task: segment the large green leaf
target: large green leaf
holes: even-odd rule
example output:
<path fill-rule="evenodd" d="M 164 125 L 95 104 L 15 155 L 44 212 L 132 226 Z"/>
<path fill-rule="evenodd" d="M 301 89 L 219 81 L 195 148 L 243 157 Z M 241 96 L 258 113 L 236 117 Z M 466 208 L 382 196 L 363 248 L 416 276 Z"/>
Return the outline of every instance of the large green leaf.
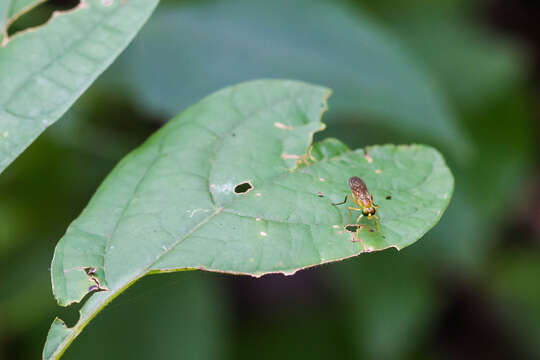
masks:
<path fill-rule="evenodd" d="M 5 41 L 0 48 L 0 125 L 0 172 L 30 144 L 38 135 L 59 118 L 95 79 L 118 55 L 127 45 L 147 19 L 155 7 L 158 0 L 103 1 L 99 0 L 86 0 L 73 10 L 55 16 L 45 25 L 29 31 L 20 33 Z"/>
<path fill-rule="evenodd" d="M 44 358 L 56 358 L 93 317 L 108 303 L 136 280 L 150 273 L 195 269 L 258 276 L 270 273 L 292 274 L 301 269 L 354 256 L 366 251 L 382 250 L 391 247 L 400 249 L 415 242 L 438 221 L 449 202 L 453 188 L 453 178 L 441 155 L 428 146 L 376 146 L 363 150 L 350 151 L 337 140 L 330 139 L 315 145 L 313 151 L 308 151 L 314 133 L 325 128 L 320 119 L 330 93 L 328 89 L 299 82 L 272 80 L 260 80 L 224 89 L 199 102 L 175 118 L 119 163 L 102 185 L 78 219 L 73 222 L 57 246 L 51 268 L 53 291 L 59 303 L 64 306 L 80 300 L 99 286 L 102 291 L 92 294 L 81 310 L 81 318 L 73 328 L 68 328 L 57 318 L 52 325 L 44 352 Z M 379 206 L 379 221 L 365 219 L 366 226 L 357 234 L 364 242 L 351 242 L 353 235 L 344 228 L 351 221 L 345 206 L 333 206 L 349 192 L 347 181 L 351 175 L 362 176 Z M 249 183 L 252 188 L 244 193 L 237 193 L 236 185 Z"/>
<path fill-rule="evenodd" d="M 116 76 L 125 78 L 119 80 L 135 90 L 138 104 L 145 104 L 151 111 L 171 116 L 177 113 L 178 109 L 190 105 L 214 89 L 256 78 L 292 78 L 310 82 L 328 84 L 337 95 L 333 105 L 334 115 L 359 118 L 364 122 L 373 122 L 403 133 L 415 141 L 433 140 L 462 156 L 468 148 L 466 137 L 459 127 L 443 93 L 423 64 L 422 59 L 415 58 L 394 34 L 388 32 L 364 14 L 337 1 L 311 0 L 230 0 L 226 1 L 187 3 L 178 7 L 166 6 L 159 9 L 142 32 L 137 42 L 130 46 L 114 68 Z M 189 49 L 189 51 L 177 51 L 173 49 Z"/>
<path fill-rule="evenodd" d="M 422 58 L 424 63 L 430 68 L 454 103 L 462 108 L 478 108 L 520 83 L 525 76 L 526 65 L 523 54 L 515 41 L 491 33 L 481 26 L 466 20 L 462 16 L 437 9 L 441 5 L 433 2 L 432 6 L 427 6 L 420 11 L 414 11 L 407 16 L 397 15 L 393 17 L 389 24 L 391 28 L 401 35 L 401 39 Z"/>

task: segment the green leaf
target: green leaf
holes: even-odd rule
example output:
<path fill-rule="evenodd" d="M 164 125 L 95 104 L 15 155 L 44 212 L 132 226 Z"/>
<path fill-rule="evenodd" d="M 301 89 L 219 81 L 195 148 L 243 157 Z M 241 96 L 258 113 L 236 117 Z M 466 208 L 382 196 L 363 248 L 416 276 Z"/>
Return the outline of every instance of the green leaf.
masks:
<path fill-rule="evenodd" d="M 120 81 L 136 92 L 138 104 L 143 104 L 152 111 L 170 116 L 206 95 L 210 90 L 256 78 L 290 78 L 326 84 L 335 90 L 337 96 L 333 104 L 334 116 L 355 117 L 357 122 L 372 122 L 405 134 L 414 141 L 435 140 L 461 158 L 469 151 L 468 139 L 458 124 L 445 96 L 423 64 L 423 59 L 417 59 L 400 40 L 357 9 L 335 1 L 287 0 L 265 1 L 234 0 L 226 2 L 199 2 L 159 8 L 137 40 L 119 60 L 114 72 Z M 189 48 L 189 51 L 170 51 Z"/>
<path fill-rule="evenodd" d="M 270 273 L 292 274 L 301 269 L 351 257 L 361 253 L 394 247 L 400 249 L 415 242 L 438 221 L 449 202 L 453 188 L 453 178 L 441 155 L 432 148 L 420 145 L 404 146 L 385 145 L 352 152 L 335 139 L 326 140 L 309 151 L 313 133 L 324 128 L 320 118 L 330 91 L 324 88 L 299 82 L 279 80 L 259 80 L 224 89 L 212 95 L 186 110 L 148 139 L 146 143 L 123 159 L 104 182 L 81 215 L 70 226 L 56 248 L 51 269 L 54 294 L 60 304 L 65 306 L 80 300 L 98 285 L 102 291 L 92 294 L 82 308 L 79 322 L 69 329 L 57 318 L 53 324 L 43 353 L 46 359 L 58 357 L 90 320 L 108 303 L 134 282 L 147 274 L 193 269 L 258 276 Z M 352 242 L 353 234 L 343 228 L 351 222 L 346 206 L 334 206 L 350 191 L 346 181 L 353 175 L 362 176 L 378 204 L 380 221 L 363 219 L 364 226 L 357 235 L 364 241 Z M 234 192 L 240 184 L 250 184 L 244 193 Z"/>
<path fill-rule="evenodd" d="M 105 2 L 100 0 L 86 0 L 74 9 L 55 16 L 46 24 L 31 31 L 22 32 L 8 39 L 4 39 L 0 52 L 0 117 L 0 172 L 4 170 L 36 137 L 63 114 L 81 94 L 110 64 L 128 44 L 155 8 L 157 0 L 138 0 Z"/>

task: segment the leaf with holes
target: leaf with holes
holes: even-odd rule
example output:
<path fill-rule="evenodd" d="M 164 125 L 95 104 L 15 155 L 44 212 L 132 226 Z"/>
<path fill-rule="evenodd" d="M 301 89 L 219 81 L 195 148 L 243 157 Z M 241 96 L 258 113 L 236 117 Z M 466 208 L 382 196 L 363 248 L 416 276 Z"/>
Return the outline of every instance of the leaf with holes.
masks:
<path fill-rule="evenodd" d="M 352 151 L 336 139 L 328 139 L 310 147 L 314 132 L 325 128 L 320 119 L 330 93 L 328 89 L 299 82 L 274 80 L 259 80 L 224 89 L 208 97 L 180 114 L 119 163 L 101 186 L 81 215 L 70 226 L 56 248 L 51 268 L 54 294 L 60 304 L 66 306 L 92 293 L 82 308 L 80 319 L 74 327 L 68 328 L 57 318 L 52 325 L 44 351 L 45 359 L 58 357 L 85 326 L 102 308 L 131 284 L 147 274 L 193 269 L 258 276 L 270 273 L 292 274 L 301 269 L 351 257 L 361 253 L 394 247 L 400 249 L 415 242 L 438 221 L 449 202 L 453 188 L 453 178 L 442 157 L 436 150 L 423 145 L 401 146 L 387 145 Z M 334 206 L 350 191 L 346 181 L 353 175 L 363 177 L 379 207 L 377 225 L 373 225 L 374 219 L 363 219 L 367 224 L 355 235 L 344 229 L 351 222 L 346 206 Z"/>
<path fill-rule="evenodd" d="M 14 0 L 7 2 L 11 7 L 4 5 L 0 6 L 0 19 L 4 36 L 0 49 L 0 123 L 0 172 L 4 170 L 35 138 L 62 115 L 81 94 L 110 64 L 128 44 L 150 15 L 157 4 L 158 0 L 132 0 L 128 1 L 112 0 L 82 0 L 77 7 L 69 11 L 57 13 L 44 25 L 7 37 L 5 30 L 10 22 L 42 1 Z"/>

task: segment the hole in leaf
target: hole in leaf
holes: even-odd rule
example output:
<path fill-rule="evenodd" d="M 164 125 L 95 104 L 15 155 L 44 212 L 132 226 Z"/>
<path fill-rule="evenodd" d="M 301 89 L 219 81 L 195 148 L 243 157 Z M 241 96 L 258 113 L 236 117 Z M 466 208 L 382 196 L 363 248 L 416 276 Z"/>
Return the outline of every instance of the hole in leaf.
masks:
<path fill-rule="evenodd" d="M 234 192 L 237 194 L 241 194 L 246 193 L 253 188 L 253 187 L 250 182 L 246 182 L 239 184 L 234 188 Z"/>
<path fill-rule="evenodd" d="M 52 17 L 54 12 L 57 11 L 63 12 L 64 11 L 70 10 L 76 7 L 80 4 L 80 0 L 49 0 L 31 9 L 17 18 L 14 22 L 10 24 L 7 30 L 8 37 L 11 37 L 17 33 L 26 30 L 26 29 L 40 26 L 44 24 Z"/>
<path fill-rule="evenodd" d="M 364 229 L 366 229 L 370 232 L 375 232 L 375 230 L 367 226 L 363 225 L 359 225 L 353 224 L 355 225 L 347 225 L 345 226 L 345 230 L 349 232 L 355 233 L 359 230 L 363 228 Z"/>
<path fill-rule="evenodd" d="M 385 199 L 387 200 L 391 200 L 392 198 L 390 195 L 388 197 L 387 195 Z"/>

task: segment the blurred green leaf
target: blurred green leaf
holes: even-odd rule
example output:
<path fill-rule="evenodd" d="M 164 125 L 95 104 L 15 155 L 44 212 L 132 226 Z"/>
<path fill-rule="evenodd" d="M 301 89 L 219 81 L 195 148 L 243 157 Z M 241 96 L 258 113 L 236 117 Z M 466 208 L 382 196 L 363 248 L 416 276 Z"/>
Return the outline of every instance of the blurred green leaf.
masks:
<path fill-rule="evenodd" d="M 530 353 L 531 358 L 538 358 L 540 354 L 540 345 L 538 341 L 538 335 L 540 331 L 540 288 L 537 283 L 540 276 L 540 258 L 537 248 L 533 251 L 513 247 L 503 252 L 492 254 L 491 262 L 485 270 L 483 281 L 501 307 L 500 313 L 505 319 L 516 340 L 525 349 Z"/>
<path fill-rule="evenodd" d="M 409 141 L 437 141 L 459 157 L 467 153 L 468 145 L 465 134 L 460 130 L 444 97 L 422 65 L 392 34 L 385 31 L 366 16 L 339 2 L 300 0 L 256 1 L 233 0 L 222 2 L 208 2 L 190 3 L 175 7 L 165 6 L 158 10 L 139 37 L 120 59 L 114 70 L 119 81 L 136 91 L 138 101 L 152 111 L 169 116 L 176 114 L 177 110 L 197 101 L 213 89 L 256 78 L 290 78 L 325 84 L 334 89 L 337 96 L 333 104 L 334 115 L 354 115 L 366 122 L 375 122 L 407 134 Z M 364 134 L 359 125 L 348 130 L 359 138 Z"/>
<path fill-rule="evenodd" d="M 348 306 L 346 310 L 349 315 L 351 341 L 355 344 L 358 358 L 377 359 L 397 359 L 416 358 L 410 356 L 418 350 L 434 321 L 434 317 L 438 309 L 438 301 L 432 278 L 434 274 L 427 269 L 420 256 L 411 253 L 417 247 L 397 254 L 383 253 L 369 254 L 357 262 L 344 264 L 337 271 L 342 270 L 336 277 L 336 281 L 342 283 L 347 295 Z"/>
<path fill-rule="evenodd" d="M 355 359 L 354 344 L 350 343 L 345 318 L 348 314 L 343 314 L 338 304 L 317 307 L 310 304 L 302 304 L 294 308 L 294 310 L 276 311 L 275 306 L 270 309 L 270 316 L 243 321 L 242 328 L 236 331 L 236 338 L 232 345 L 231 354 L 226 358 L 235 359 L 252 359 L 255 353 L 258 360 L 273 360 L 284 356 L 302 359 L 318 360 L 337 359 Z"/>
<path fill-rule="evenodd" d="M 387 23 L 391 29 L 400 34 L 400 38 L 419 56 L 426 67 L 430 69 L 438 82 L 452 99 L 454 104 L 461 108 L 485 106 L 486 102 L 493 99 L 519 84 L 525 74 L 525 63 L 521 49 L 508 39 L 490 32 L 486 28 L 465 19 L 463 15 L 441 10 L 438 4 L 432 4 L 419 9 L 408 11 L 405 17 L 401 12 L 390 17 Z"/>
<path fill-rule="evenodd" d="M 196 269 L 258 276 L 276 272 L 291 274 L 300 269 L 357 255 L 364 251 L 382 250 L 391 247 L 402 248 L 415 242 L 438 221 L 449 202 L 453 188 L 453 179 L 440 154 L 427 146 L 376 146 L 363 150 L 342 152 L 347 148 L 336 140 L 328 140 L 316 146 L 313 154 L 321 159 L 305 167 L 304 161 L 314 161 L 306 153 L 314 132 L 325 128 L 319 120 L 329 94 L 329 89 L 298 82 L 279 80 L 261 80 L 227 88 L 208 97 L 179 115 L 123 160 L 104 182 L 83 213 L 70 227 L 57 246 L 52 265 L 53 290 L 59 303 L 63 306 L 80 300 L 98 285 L 103 291 L 91 295 L 81 310 L 81 318 L 73 328 L 68 328 L 57 318 L 52 325 L 44 351 L 44 358 L 57 358 L 99 311 L 135 281 L 150 273 Z M 353 174 L 362 176 L 379 202 L 380 231 L 361 229 L 357 235 L 363 237 L 363 244 L 350 241 L 353 235 L 342 228 L 350 221 L 345 205 L 339 208 L 332 205 L 348 193 L 347 178 Z M 235 189 L 240 184 L 249 184 L 250 189 L 242 194 Z"/>
<path fill-rule="evenodd" d="M 88 0 L 81 3 L 77 8 L 54 17 L 48 23 L 29 32 L 20 33 L 8 39 L 4 39 L 0 52 L 0 116 L 0 172 L 4 170 L 37 136 L 58 119 L 96 78 L 118 55 L 127 45 L 147 19 L 157 4 L 157 0 L 138 0 L 106 2 L 98 0 Z"/>

